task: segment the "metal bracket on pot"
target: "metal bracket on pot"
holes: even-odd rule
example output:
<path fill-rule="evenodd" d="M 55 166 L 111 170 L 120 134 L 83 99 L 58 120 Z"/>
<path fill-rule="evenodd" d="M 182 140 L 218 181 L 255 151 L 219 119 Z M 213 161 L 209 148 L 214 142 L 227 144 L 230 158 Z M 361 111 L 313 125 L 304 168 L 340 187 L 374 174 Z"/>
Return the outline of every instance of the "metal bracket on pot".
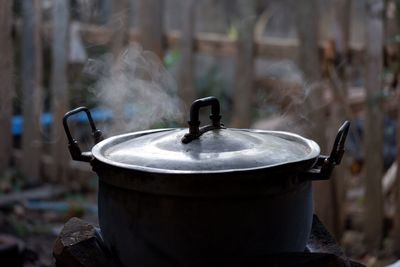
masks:
<path fill-rule="evenodd" d="M 92 132 L 92 135 L 94 139 L 95 145 L 102 140 L 102 135 L 101 131 L 97 129 L 93 120 L 90 112 L 88 108 L 84 107 L 80 107 L 66 113 L 63 118 L 63 124 L 65 132 L 67 136 L 68 142 L 68 146 L 72 159 L 78 161 L 91 162 L 92 158 L 91 152 L 81 152 L 81 149 L 79 147 L 78 141 L 73 138 L 70 132 L 67 121 L 69 117 L 76 114 L 81 112 L 85 112 L 87 116 Z"/>
<path fill-rule="evenodd" d="M 328 156 L 319 156 L 316 163 L 310 171 L 304 173 L 305 179 L 310 180 L 325 180 L 329 179 L 333 170 L 335 166 L 340 164 L 342 158 L 345 151 L 344 147 L 346 138 L 349 130 L 350 125 L 350 121 L 345 121 L 339 129 L 330 155 Z"/>
<path fill-rule="evenodd" d="M 204 133 L 211 130 L 224 128 L 220 121 L 221 118 L 220 113 L 220 105 L 218 100 L 214 96 L 208 97 L 196 100 L 192 103 L 190 111 L 190 120 L 188 121 L 189 127 L 189 133 L 185 134 L 182 139 L 181 138 L 182 143 L 186 144 L 198 138 Z M 210 117 L 212 124 L 204 126 L 199 128 L 200 124 L 199 117 L 199 109 L 206 106 L 211 106 L 211 113 Z"/>

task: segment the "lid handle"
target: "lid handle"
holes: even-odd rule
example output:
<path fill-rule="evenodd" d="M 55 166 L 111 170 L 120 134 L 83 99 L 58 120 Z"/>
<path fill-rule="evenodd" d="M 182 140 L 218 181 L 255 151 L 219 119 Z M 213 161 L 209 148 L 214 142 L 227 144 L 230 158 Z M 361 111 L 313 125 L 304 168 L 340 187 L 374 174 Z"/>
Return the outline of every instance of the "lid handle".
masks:
<path fill-rule="evenodd" d="M 220 106 L 219 102 L 217 98 L 212 96 L 198 99 L 193 102 L 191 106 L 190 113 L 190 118 L 188 122 L 189 126 L 189 133 L 185 134 L 182 139 L 182 143 L 186 144 L 194 140 L 199 138 L 202 134 L 210 130 L 223 128 L 223 126 L 220 122 L 221 117 L 220 114 Z M 205 107 L 207 106 L 211 106 L 211 112 L 210 117 L 212 124 L 199 128 L 200 124 L 199 117 L 199 111 L 201 107 Z"/>

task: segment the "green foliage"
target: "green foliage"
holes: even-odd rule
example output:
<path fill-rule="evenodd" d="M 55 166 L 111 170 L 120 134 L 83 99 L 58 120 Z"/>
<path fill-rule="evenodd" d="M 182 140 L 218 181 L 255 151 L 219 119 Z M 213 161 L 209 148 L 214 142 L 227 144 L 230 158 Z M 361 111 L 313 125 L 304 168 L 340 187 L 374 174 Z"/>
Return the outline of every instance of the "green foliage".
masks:
<path fill-rule="evenodd" d="M 228 38 L 233 41 L 236 41 L 238 38 L 238 30 L 236 26 L 234 25 L 230 25 L 227 31 Z"/>
<path fill-rule="evenodd" d="M 208 68 L 204 74 L 195 80 L 195 87 L 197 91 L 198 96 L 201 97 L 209 96 L 213 96 L 217 97 L 220 101 L 221 107 L 221 113 L 223 117 L 224 122 L 226 123 L 230 120 L 230 116 L 232 112 L 230 111 L 232 104 L 231 96 L 226 92 L 228 92 L 226 83 L 224 81 L 220 71 L 217 64 L 213 64 L 212 66 Z"/>
<path fill-rule="evenodd" d="M 25 221 L 22 220 L 17 216 L 13 214 L 10 214 L 8 218 L 8 222 L 13 228 L 17 235 L 17 236 L 22 237 L 22 238 L 27 236 L 32 232 L 31 230 Z"/>
<path fill-rule="evenodd" d="M 400 34 L 396 34 L 393 38 L 389 40 L 389 42 L 400 43 Z"/>
<path fill-rule="evenodd" d="M 165 56 L 163 61 L 166 68 L 169 69 L 175 66 L 179 61 L 181 57 L 181 54 L 179 50 L 175 49 L 168 52 Z"/>
<path fill-rule="evenodd" d="M 214 64 L 205 72 L 203 76 L 202 76 L 198 79 L 195 80 L 195 86 L 198 91 L 199 95 L 204 96 L 209 95 L 213 95 L 217 97 L 222 95 L 223 93 L 223 83 L 221 75 L 216 64 Z"/>
<path fill-rule="evenodd" d="M 27 184 L 27 179 L 22 174 L 19 170 L 10 168 L 0 174 L 0 197 L 2 194 L 6 194 L 10 192 L 18 192 L 25 188 Z"/>

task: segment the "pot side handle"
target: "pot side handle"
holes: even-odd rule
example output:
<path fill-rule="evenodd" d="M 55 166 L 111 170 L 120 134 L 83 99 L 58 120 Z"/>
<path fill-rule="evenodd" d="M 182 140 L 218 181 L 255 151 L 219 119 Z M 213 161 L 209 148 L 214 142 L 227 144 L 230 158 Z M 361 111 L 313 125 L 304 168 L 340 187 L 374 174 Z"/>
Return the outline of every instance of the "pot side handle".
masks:
<path fill-rule="evenodd" d="M 79 147 L 78 141 L 73 138 L 70 132 L 68 124 L 68 118 L 71 116 L 81 112 L 85 112 L 89 122 L 92 131 L 92 135 L 94 139 L 95 145 L 102 140 L 102 135 L 101 131 L 97 129 L 94 122 L 90 112 L 88 108 L 84 107 L 79 107 L 66 113 L 63 118 L 63 124 L 64 128 L 68 141 L 68 146 L 72 159 L 77 161 L 90 162 L 93 158 L 91 152 L 81 152 L 81 149 Z"/>
<path fill-rule="evenodd" d="M 346 120 L 339 129 L 332 148 L 331 152 L 329 156 L 319 156 L 314 166 L 308 171 L 303 174 L 305 179 L 310 180 L 328 180 L 330 177 L 333 170 L 335 166 L 340 164 L 342 158 L 345 151 L 344 147 L 346 138 L 350 127 L 350 122 Z"/>

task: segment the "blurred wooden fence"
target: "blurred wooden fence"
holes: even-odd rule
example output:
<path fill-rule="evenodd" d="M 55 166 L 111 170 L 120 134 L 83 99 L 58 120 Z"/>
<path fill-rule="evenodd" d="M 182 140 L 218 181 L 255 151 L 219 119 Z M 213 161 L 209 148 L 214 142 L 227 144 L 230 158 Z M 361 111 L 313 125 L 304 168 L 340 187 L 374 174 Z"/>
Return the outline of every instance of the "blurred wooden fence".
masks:
<path fill-rule="evenodd" d="M 67 62 L 66 56 L 70 19 L 68 0 L 53 0 L 52 23 L 42 23 L 41 16 L 40 0 L 22 1 L 22 19 L 11 18 L 11 1 L 0 1 L 0 39 L 5 41 L 0 43 L 1 56 L 10 56 L 6 59 L 0 59 L 0 94 L 0 105 L 2 113 L 0 117 L 0 129 L 2 129 L 2 137 L 0 141 L 0 173 L 12 164 L 21 170 L 31 184 L 38 184 L 42 178 L 55 181 L 65 181 L 70 177 L 92 175 L 88 166 L 70 161 L 65 138 L 55 138 L 49 153 L 44 153 L 41 138 L 40 126 L 37 125 L 42 109 L 42 83 L 43 77 L 42 40 L 51 40 L 52 44 L 51 95 L 51 110 L 54 122 L 51 126 L 51 132 L 54 137 L 58 137 L 63 134 L 61 122 L 63 114 L 69 109 L 68 97 Z M 102 25 L 79 24 L 79 29 L 82 39 L 87 43 L 93 45 L 102 45 L 107 44 L 118 53 L 129 42 L 140 42 L 144 49 L 153 51 L 161 57 L 166 49 L 179 49 L 182 55 L 179 78 L 180 94 L 185 103 L 189 104 L 197 97 L 193 82 L 194 53 L 203 53 L 215 56 L 235 57 L 237 70 L 234 83 L 237 88 L 232 88 L 236 95 L 233 113 L 235 127 L 250 127 L 251 94 L 255 84 L 269 84 L 264 80 L 256 80 L 253 69 L 256 58 L 279 59 L 289 59 L 301 65 L 301 61 L 307 61 L 303 54 L 306 50 L 300 46 L 297 39 L 270 38 L 253 34 L 256 23 L 248 23 L 238 33 L 238 38 L 233 39 L 226 35 L 213 33 L 194 33 L 193 18 L 196 0 L 184 1 L 183 24 L 183 32 L 163 32 L 162 27 L 163 9 L 161 0 L 141 0 L 141 29 L 130 29 L 126 27 L 118 30 Z M 22 75 L 18 78 L 21 84 L 22 96 L 22 107 L 24 123 L 21 149 L 12 148 L 11 126 L 12 114 L 10 110 L 12 98 L 15 94 L 13 70 L 13 49 L 22 50 L 20 65 Z M 364 46 L 350 46 L 348 52 L 352 55 L 353 61 L 364 62 Z M 255 13 L 254 7 L 243 0 L 237 2 L 243 7 L 240 15 L 244 17 Z M 316 51 L 319 64 L 324 64 L 324 56 L 330 48 L 324 43 L 318 43 L 319 51 Z M 350 92 L 350 104 L 362 105 L 364 98 Z M 113 12 L 122 16 L 127 0 L 121 1 L 114 8 Z M 10 40 L 13 24 L 20 43 L 13 44 Z M 123 23 L 127 24 L 127 14 Z"/>
<path fill-rule="evenodd" d="M 62 134 L 61 117 L 69 109 L 68 102 L 68 82 L 66 77 L 69 23 L 68 1 L 54 1 L 53 14 L 54 18 L 52 23 L 41 23 L 41 10 L 37 0 L 32 1 L 23 1 L 23 15 L 21 20 L 14 20 L 16 31 L 21 40 L 20 47 L 14 48 L 12 43 L 3 43 L 7 49 L 21 49 L 22 53 L 20 79 L 22 84 L 24 128 L 22 147 L 22 152 L 10 153 L 10 147 L 3 146 L 1 156 L 14 155 L 26 176 L 31 177 L 33 183 L 38 181 L 39 173 L 39 165 L 53 160 L 41 160 L 43 154 L 40 148 L 40 128 L 36 124 L 41 113 L 42 96 L 42 40 L 52 40 L 52 68 L 51 89 L 53 97 L 51 106 L 55 122 L 52 126 L 52 131 L 55 136 Z M 245 75 L 238 71 L 236 77 L 239 84 L 243 84 L 241 88 L 236 88 L 236 92 L 244 91 L 251 95 L 250 84 L 264 84 L 269 82 L 261 80 L 256 81 L 252 71 L 256 58 L 277 59 L 288 59 L 299 62 L 299 44 L 297 39 L 272 38 L 252 35 L 245 37 L 244 43 L 252 44 L 254 49 L 245 49 L 240 44 L 240 32 L 238 40 L 223 34 L 211 33 L 193 33 L 193 24 L 191 15 L 184 16 L 184 23 L 188 28 L 181 32 L 173 31 L 165 33 L 161 31 L 162 23 L 154 23 L 153 17 L 162 18 L 162 8 L 153 8 L 159 1 L 155 1 L 143 1 L 142 11 L 144 12 L 143 20 L 152 20 L 152 22 L 144 23 L 141 29 L 126 29 L 129 42 L 140 42 L 145 49 L 154 50 L 160 57 L 166 49 L 179 49 L 183 51 L 183 56 L 180 80 L 184 80 L 181 95 L 186 96 L 184 101 L 189 104 L 197 96 L 193 87 L 193 70 L 188 73 L 187 68 L 193 68 L 193 54 L 198 53 L 238 58 L 237 65 L 245 69 L 249 69 L 249 73 Z M 79 24 L 79 31 L 84 42 L 93 45 L 114 44 L 116 35 L 112 27 L 96 25 Z M 51 153 L 58 162 L 66 162 L 65 154 L 60 156 L 60 150 L 66 150 L 65 141 L 53 145 L 54 149 Z M 363 47 L 349 47 L 354 58 L 359 58 L 362 62 L 363 52 Z M 11 113 L 2 114 L 2 129 L 10 129 Z M 1 32 L 4 36 L 3 40 L 10 40 L 12 23 L 0 25 L 7 28 Z M 249 127 L 250 120 L 240 120 L 235 123 L 237 127 Z M 195 7 L 194 3 L 188 3 L 185 14 L 192 14 Z M 14 96 L 14 89 L 11 85 L 1 91 Z M 2 99 L 4 107 L 10 104 L 11 98 L 7 97 Z M 65 171 L 59 171 L 53 170 L 53 177 L 60 177 Z M 254 32 L 254 24 L 249 26 L 244 32 Z M 243 105 L 250 106 L 250 99 L 242 99 Z M 324 45 L 320 43 L 320 54 L 324 54 Z M 359 97 L 355 96 L 354 103 L 363 102 Z M 11 162 L 9 157 L 1 162 Z M 114 12 L 121 14 L 121 9 Z M 10 135 L 9 130 L 5 134 Z M 248 111 L 237 111 L 243 113 Z"/>

